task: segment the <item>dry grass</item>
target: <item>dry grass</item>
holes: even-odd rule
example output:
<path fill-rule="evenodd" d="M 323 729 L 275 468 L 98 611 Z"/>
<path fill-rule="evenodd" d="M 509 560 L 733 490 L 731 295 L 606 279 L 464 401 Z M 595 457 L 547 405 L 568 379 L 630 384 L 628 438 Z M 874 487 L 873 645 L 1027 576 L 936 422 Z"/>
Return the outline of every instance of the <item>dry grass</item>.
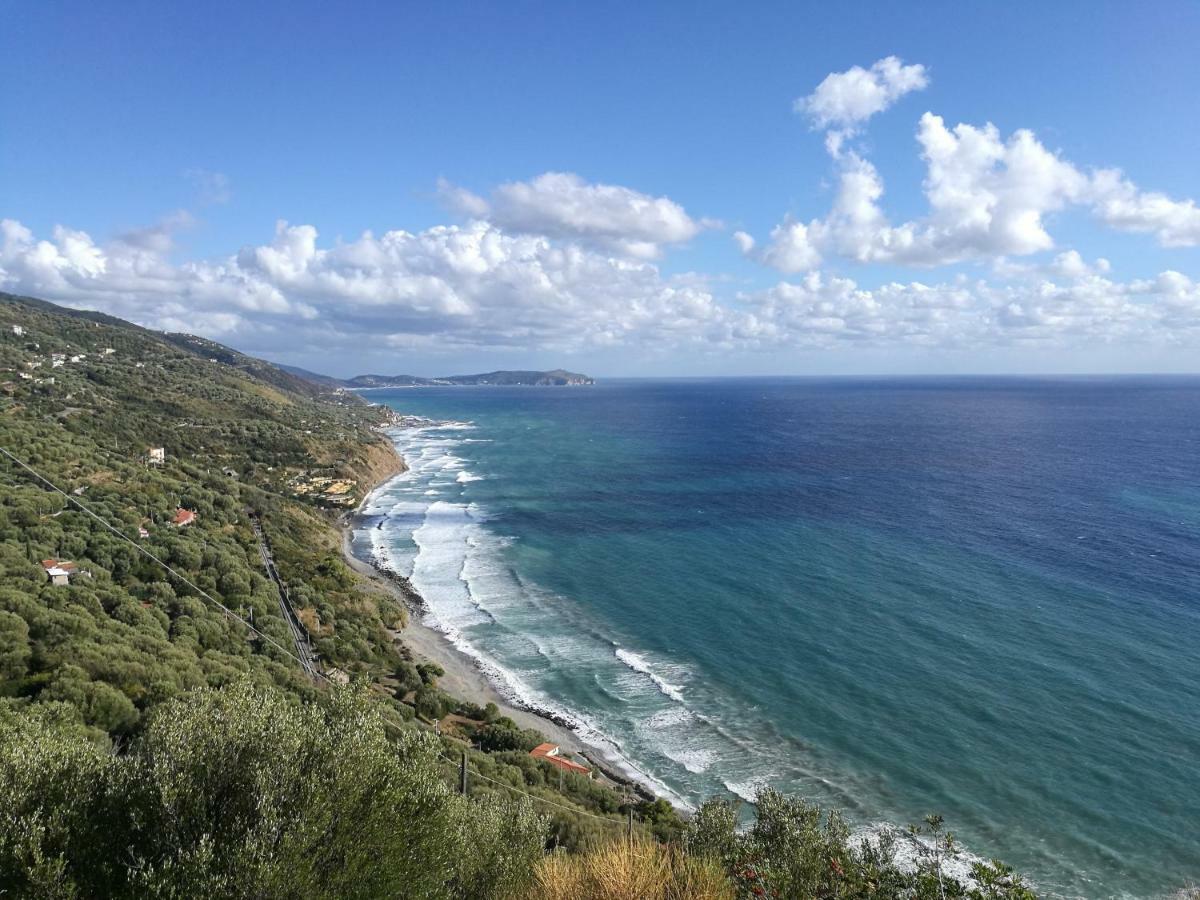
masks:
<path fill-rule="evenodd" d="M 542 859 L 535 870 L 535 883 L 526 896 L 530 900 L 732 900 L 735 895 L 728 880 L 719 868 L 696 859 L 690 859 L 673 848 L 642 840 L 620 839 L 582 854 L 553 853 Z"/>

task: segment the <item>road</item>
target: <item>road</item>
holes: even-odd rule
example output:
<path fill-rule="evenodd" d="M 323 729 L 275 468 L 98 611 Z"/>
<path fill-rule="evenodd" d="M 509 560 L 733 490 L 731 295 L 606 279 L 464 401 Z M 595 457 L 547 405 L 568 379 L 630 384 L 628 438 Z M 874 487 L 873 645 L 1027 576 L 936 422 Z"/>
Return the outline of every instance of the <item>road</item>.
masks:
<path fill-rule="evenodd" d="M 317 678 L 320 671 L 317 664 L 317 657 L 310 643 L 306 632 L 295 613 L 288 597 L 286 586 L 278 572 L 270 548 L 269 543 L 261 527 L 257 516 L 251 513 L 250 521 L 258 542 L 261 558 L 269 576 L 276 584 L 281 614 L 287 623 L 292 634 L 297 656 L 306 672 L 312 678 Z"/>

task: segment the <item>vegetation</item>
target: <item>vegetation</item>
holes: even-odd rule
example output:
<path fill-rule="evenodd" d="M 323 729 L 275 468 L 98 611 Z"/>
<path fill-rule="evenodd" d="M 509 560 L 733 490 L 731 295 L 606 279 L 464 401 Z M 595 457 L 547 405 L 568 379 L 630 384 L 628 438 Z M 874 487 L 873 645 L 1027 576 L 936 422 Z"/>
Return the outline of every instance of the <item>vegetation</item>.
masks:
<path fill-rule="evenodd" d="M 66 497 L 5 455 L 0 460 L 0 894 L 41 897 L 754 897 L 1029 898 L 1022 882 L 998 864 L 976 866 L 971 880 L 956 879 L 945 865 L 957 850 L 937 819 L 928 821 L 915 866 L 898 862 L 895 838 L 857 845 L 839 818 L 777 795 L 763 794 L 754 826 L 739 833 L 734 808 L 714 800 L 687 822 L 666 801 L 627 797 L 602 781 L 566 773 L 528 754 L 543 735 L 517 726 L 494 706 L 465 703 L 439 688 L 440 668 L 412 658 L 393 638 L 406 613 L 390 595 L 363 584 L 341 559 L 337 502 L 296 486 L 326 479 L 367 486 L 398 467 L 394 452 L 378 431 L 391 414 L 333 386 L 316 384 L 198 337 L 159 334 L 104 316 L 0 294 L 0 446 L 66 492 Z M 352 682 L 343 689 L 317 689 L 289 653 L 292 635 L 262 561 L 253 523 L 260 522 L 291 602 L 325 669 Z M 73 563 L 56 584 L 43 563 Z M 459 767 L 466 757 L 467 796 L 459 795 Z M 180 508 L 196 514 L 190 525 L 174 523 Z"/>
<path fill-rule="evenodd" d="M 0 718 L 0 794 L 8 801 L 0 809 L 0 891 L 15 896 L 70 897 L 292 897 L 299 898 L 456 897 L 505 898 L 526 883 L 529 871 L 542 854 L 545 822 L 524 798 L 492 796 L 472 801 L 453 794 L 441 776 L 439 742 L 411 729 L 389 737 L 378 708 L 360 693 L 345 689 L 305 705 L 242 680 L 223 690 L 204 689 L 160 706 L 127 752 L 114 756 L 63 728 L 62 708 L 41 707 L 36 715 Z"/>

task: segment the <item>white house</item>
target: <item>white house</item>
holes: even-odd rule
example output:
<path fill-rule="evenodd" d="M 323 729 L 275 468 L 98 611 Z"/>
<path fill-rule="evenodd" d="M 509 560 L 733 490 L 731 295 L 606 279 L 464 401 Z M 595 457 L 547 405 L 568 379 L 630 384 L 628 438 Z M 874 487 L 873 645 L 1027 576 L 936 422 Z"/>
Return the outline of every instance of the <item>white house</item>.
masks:
<path fill-rule="evenodd" d="M 165 463 L 165 448 L 161 447 L 153 448 L 148 448 L 147 454 L 149 463 L 155 465 L 161 465 Z"/>
<path fill-rule="evenodd" d="M 46 573 L 49 580 L 54 586 L 68 586 L 71 578 L 76 573 L 77 567 L 75 563 L 68 561 L 62 561 L 52 558 L 43 560 L 41 564 Z"/>
<path fill-rule="evenodd" d="M 12 327 L 12 333 L 18 336 L 22 336 L 25 334 L 25 330 L 22 325 L 13 324 Z"/>

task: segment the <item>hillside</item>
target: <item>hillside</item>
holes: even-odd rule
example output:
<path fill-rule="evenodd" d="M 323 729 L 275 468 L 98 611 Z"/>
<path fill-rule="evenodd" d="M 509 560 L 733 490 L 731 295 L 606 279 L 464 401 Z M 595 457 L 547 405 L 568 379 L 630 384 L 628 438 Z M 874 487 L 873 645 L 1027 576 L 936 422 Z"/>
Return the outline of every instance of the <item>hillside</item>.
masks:
<path fill-rule="evenodd" d="M 484 385 L 507 386 L 577 386 L 594 384 L 594 378 L 560 369 L 545 371 L 519 370 L 504 370 L 471 375 L 453 375 L 428 378 L 410 375 L 386 375 L 368 374 L 342 380 L 315 373 L 296 367 L 283 366 L 284 370 L 316 385 L 328 387 L 365 388 L 437 386 L 480 386 Z"/>

